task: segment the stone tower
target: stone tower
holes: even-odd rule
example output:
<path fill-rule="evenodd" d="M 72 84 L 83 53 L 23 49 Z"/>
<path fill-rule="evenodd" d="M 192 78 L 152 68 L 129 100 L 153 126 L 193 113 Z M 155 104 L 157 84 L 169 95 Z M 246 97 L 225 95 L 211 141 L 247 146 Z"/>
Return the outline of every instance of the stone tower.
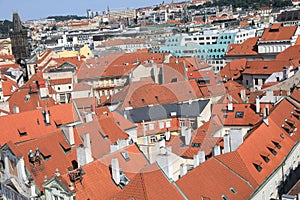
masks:
<path fill-rule="evenodd" d="M 20 18 L 18 14 L 19 13 L 13 13 L 13 30 L 9 32 L 9 33 L 11 40 L 12 48 L 12 52 L 15 58 L 19 63 L 21 61 L 19 60 L 23 60 L 30 57 L 29 49 L 29 46 L 27 36 L 27 31 L 23 29 Z"/>

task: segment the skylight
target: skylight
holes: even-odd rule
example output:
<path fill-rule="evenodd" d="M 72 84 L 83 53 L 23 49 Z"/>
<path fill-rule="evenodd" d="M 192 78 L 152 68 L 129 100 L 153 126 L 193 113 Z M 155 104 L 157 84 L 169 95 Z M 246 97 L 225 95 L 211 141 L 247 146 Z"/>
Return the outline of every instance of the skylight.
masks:
<path fill-rule="evenodd" d="M 244 116 L 244 112 L 236 112 L 235 117 L 236 118 L 243 118 Z"/>

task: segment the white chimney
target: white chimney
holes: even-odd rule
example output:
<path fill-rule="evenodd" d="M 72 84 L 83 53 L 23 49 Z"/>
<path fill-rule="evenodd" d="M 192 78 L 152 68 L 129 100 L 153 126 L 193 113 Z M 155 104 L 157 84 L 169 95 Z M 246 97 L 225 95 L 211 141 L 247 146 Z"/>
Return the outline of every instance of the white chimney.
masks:
<path fill-rule="evenodd" d="M 186 163 L 185 165 L 184 163 L 180 165 L 180 177 L 182 177 L 187 174 L 187 168 Z"/>
<path fill-rule="evenodd" d="M 194 155 L 193 159 L 194 163 L 194 167 L 195 169 L 198 165 L 199 167 L 200 162 L 199 164 L 199 156 L 197 153 L 196 155 Z"/>
<path fill-rule="evenodd" d="M 217 145 L 213 147 L 213 156 L 217 156 L 221 154 L 221 150 L 219 145 Z"/>
<path fill-rule="evenodd" d="M 170 141 L 170 139 L 171 135 L 169 130 L 168 129 L 165 133 L 165 135 L 166 141 Z"/>
<path fill-rule="evenodd" d="M 258 96 L 256 98 L 256 112 L 257 114 L 260 113 L 260 100 Z"/>
<path fill-rule="evenodd" d="M 203 151 L 199 151 L 198 153 L 199 159 L 199 163 L 201 163 L 205 162 L 206 158 L 205 157 L 205 152 Z"/>
<path fill-rule="evenodd" d="M 224 152 L 226 153 L 230 152 L 230 136 L 228 134 L 224 135 L 224 139 L 223 137 L 224 141 Z"/>
<path fill-rule="evenodd" d="M 68 141 L 71 146 L 75 144 L 74 135 L 74 131 L 72 126 L 67 126 L 69 127 L 64 127 L 63 130 L 64 133 L 66 138 L 67 138 Z"/>
<path fill-rule="evenodd" d="M 19 109 L 20 108 L 16 105 L 14 105 L 13 108 L 13 113 L 15 114 L 20 112 Z"/>
<path fill-rule="evenodd" d="M 74 187 L 72 183 L 69 184 L 69 188 L 72 192 L 74 189 Z"/>
<path fill-rule="evenodd" d="M 243 102 L 246 102 L 246 93 L 245 89 L 244 89 L 240 91 L 241 98 Z"/>
<path fill-rule="evenodd" d="M 165 140 L 163 139 L 158 141 L 159 147 L 165 147 Z"/>
<path fill-rule="evenodd" d="M 89 133 L 85 133 L 84 136 L 84 144 L 85 150 L 84 148 L 85 153 L 85 157 L 86 163 L 87 164 L 93 161 L 91 148 L 90 135 Z"/>
<path fill-rule="evenodd" d="M 46 112 L 45 115 L 45 120 L 46 124 L 50 124 L 50 117 L 48 112 Z"/>
<path fill-rule="evenodd" d="M 230 144 L 231 148 L 230 147 L 231 151 L 235 151 L 243 142 L 243 137 L 242 130 L 230 130 L 230 140 L 231 146 Z"/>
<path fill-rule="evenodd" d="M 81 61 L 81 58 L 79 54 L 78 57 L 78 61 Z"/>
<path fill-rule="evenodd" d="M 268 116 L 267 118 L 266 116 L 263 120 L 263 122 L 267 125 L 265 126 L 269 126 Z"/>
<path fill-rule="evenodd" d="M 85 118 L 86 123 L 93 121 L 93 118 L 92 113 L 86 113 Z"/>
<path fill-rule="evenodd" d="M 191 137 L 191 129 L 186 127 L 184 127 L 184 129 L 185 135 L 184 133 L 185 137 L 185 145 L 188 146 L 190 145 Z"/>
<path fill-rule="evenodd" d="M 265 106 L 266 114 L 266 116 L 269 116 L 269 105 L 267 103 Z"/>
<path fill-rule="evenodd" d="M 120 183 L 120 170 L 119 165 L 118 158 L 113 158 L 112 161 L 111 165 L 112 171 L 112 177 L 116 185 L 119 185 Z"/>
<path fill-rule="evenodd" d="M 234 103 L 230 102 L 228 104 L 228 111 L 233 111 L 233 104 Z"/>

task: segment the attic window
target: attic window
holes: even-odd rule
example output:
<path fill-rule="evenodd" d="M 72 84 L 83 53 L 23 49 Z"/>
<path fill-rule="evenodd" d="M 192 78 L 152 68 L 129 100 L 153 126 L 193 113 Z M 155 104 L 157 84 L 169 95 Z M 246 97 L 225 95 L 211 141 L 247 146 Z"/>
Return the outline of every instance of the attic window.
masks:
<path fill-rule="evenodd" d="M 236 194 L 238 192 L 234 189 L 236 188 L 231 187 L 230 190 L 233 194 Z"/>
<path fill-rule="evenodd" d="M 71 152 L 71 147 L 65 140 L 61 142 L 59 142 L 59 143 L 65 154 L 66 154 Z"/>
<path fill-rule="evenodd" d="M 264 69 L 268 69 L 268 66 L 264 66 Z"/>
<path fill-rule="evenodd" d="M 243 118 L 244 116 L 244 112 L 236 112 L 235 117 L 236 118 Z"/>
<path fill-rule="evenodd" d="M 261 162 L 260 164 L 254 163 L 253 164 L 254 166 L 258 172 L 261 172 L 262 171 Z"/>
<path fill-rule="evenodd" d="M 281 144 L 280 146 L 279 142 L 275 141 L 272 141 L 272 142 L 275 146 L 277 149 L 281 149 Z"/>
<path fill-rule="evenodd" d="M 223 195 L 221 196 L 223 200 L 229 200 L 229 198 L 227 196 Z"/>
<path fill-rule="evenodd" d="M 24 129 L 26 128 L 22 128 L 18 129 L 18 132 L 21 137 L 24 136 L 28 135 L 27 134 L 26 130 Z"/>
<path fill-rule="evenodd" d="M 275 156 L 277 155 L 277 154 L 276 150 L 270 147 L 267 147 L 270 152 Z"/>
<path fill-rule="evenodd" d="M 200 147 L 200 143 L 192 143 L 191 147 L 195 148 L 199 148 Z"/>
<path fill-rule="evenodd" d="M 261 156 L 266 163 L 268 163 L 270 161 L 269 156 L 269 154 L 261 154 Z"/>
<path fill-rule="evenodd" d="M 127 151 L 123 151 L 125 152 L 121 152 L 122 157 L 123 157 L 126 162 L 130 160 L 129 156 Z"/>

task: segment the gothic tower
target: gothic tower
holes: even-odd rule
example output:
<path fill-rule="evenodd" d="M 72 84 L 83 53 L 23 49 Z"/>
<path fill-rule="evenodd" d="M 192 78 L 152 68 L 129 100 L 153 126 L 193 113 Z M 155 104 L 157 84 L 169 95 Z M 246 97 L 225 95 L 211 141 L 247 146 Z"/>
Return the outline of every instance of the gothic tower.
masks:
<path fill-rule="evenodd" d="M 16 60 L 19 62 L 24 59 L 28 58 L 30 55 L 29 50 L 29 46 L 27 36 L 27 31 L 23 29 L 20 18 L 18 14 L 19 13 L 13 13 L 13 30 L 9 32 L 9 33 L 11 40 L 12 48 L 12 52 Z"/>

